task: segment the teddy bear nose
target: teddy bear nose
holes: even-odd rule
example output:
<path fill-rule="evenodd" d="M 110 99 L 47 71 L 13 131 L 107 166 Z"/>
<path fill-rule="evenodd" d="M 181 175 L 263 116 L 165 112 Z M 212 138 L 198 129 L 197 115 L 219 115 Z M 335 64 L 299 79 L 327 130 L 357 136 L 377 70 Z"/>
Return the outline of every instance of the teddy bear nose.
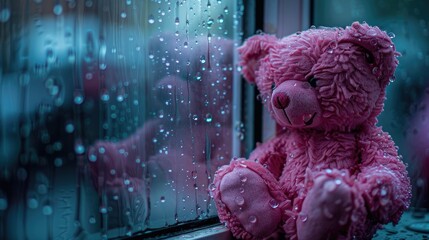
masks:
<path fill-rule="evenodd" d="M 277 92 L 273 97 L 274 101 L 273 104 L 276 108 L 280 109 L 284 109 L 285 108 L 289 105 L 290 101 L 290 99 L 286 93 L 282 92 Z"/>

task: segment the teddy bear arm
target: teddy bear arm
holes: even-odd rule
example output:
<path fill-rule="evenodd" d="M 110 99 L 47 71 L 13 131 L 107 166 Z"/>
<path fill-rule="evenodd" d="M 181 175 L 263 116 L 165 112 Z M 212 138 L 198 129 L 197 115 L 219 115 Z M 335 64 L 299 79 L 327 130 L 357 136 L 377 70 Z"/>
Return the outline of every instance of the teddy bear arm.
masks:
<path fill-rule="evenodd" d="M 373 217 L 378 221 L 383 224 L 390 222 L 397 223 L 399 220 L 404 210 L 408 208 L 411 195 L 410 193 L 411 189 L 410 184 L 405 165 L 399 159 L 393 146 L 393 142 L 392 141 L 391 155 L 386 151 L 377 151 L 373 154 L 368 154 L 363 160 L 361 166 L 361 171 L 357 177 L 358 187 L 362 194 L 362 196 L 366 203 L 368 214 Z"/>
<path fill-rule="evenodd" d="M 286 156 L 283 150 L 284 150 L 281 139 L 277 137 L 272 139 L 271 140 L 257 146 L 257 148 L 253 150 L 248 159 L 256 161 L 260 163 L 264 167 L 271 172 L 276 179 L 279 179 L 284 167 Z"/>

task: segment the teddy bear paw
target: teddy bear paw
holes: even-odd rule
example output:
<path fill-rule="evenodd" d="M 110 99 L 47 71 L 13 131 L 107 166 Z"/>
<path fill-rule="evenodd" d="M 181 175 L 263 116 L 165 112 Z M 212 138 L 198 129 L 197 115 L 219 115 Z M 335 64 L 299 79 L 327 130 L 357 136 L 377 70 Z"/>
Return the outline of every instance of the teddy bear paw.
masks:
<path fill-rule="evenodd" d="M 353 198 L 353 187 L 349 185 L 343 176 L 335 174 L 329 173 L 314 178 L 314 184 L 303 203 L 297 224 L 298 236 L 299 239 L 317 239 L 314 237 L 319 235 L 320 239 L 335 238 L 340 237 L 341 233 L 341 229 L 346 229 L 352 215 L 354 207 Z M 339 235 L 334 237 L 332 234 Z"/>
<path fill-rule="evenodd" d="M 249 239 L 254 238 L 259 239 L 268 236 L 277 230 L 282 220 L 282 215 L 285 207 L 290 205 L 289 202 L 281 191 L 276 179 L 263 167 L 259 163 L 242 160 L 237 160 L 232 162 L 229 166 L 223 168 L 216 174 L 213 189 L 215 201 L 217 205 L 220 219 L 223 221 L 236 237 Z"/>

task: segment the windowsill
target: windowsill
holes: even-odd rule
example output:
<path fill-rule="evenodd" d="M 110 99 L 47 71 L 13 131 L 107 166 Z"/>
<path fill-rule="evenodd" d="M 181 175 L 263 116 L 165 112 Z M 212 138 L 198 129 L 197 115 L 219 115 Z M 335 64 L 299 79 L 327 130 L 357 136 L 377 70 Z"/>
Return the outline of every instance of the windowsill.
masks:
<path fill-rule="evenodd" d="M 199 239 L 210 240 L 221 240 L 234 239 L 232 235 L 228 229 L 222 225 L 218 225 L 212 226 L 207 228 L 201 229 L 183 234 L 172 237 L 164 238 L 169 240 L 184 239 L 195 240 Z"/>
<path fill-rule="evenodd" d="M 427 211 L 420 212 L 420 214 L 416 214 L 410 211 L 406 211 L 403 215 L 399 223 L 395 227 L 391 224 L 385 225 L 382 229 L 378 230 L 373 239 L 378 240 L 394 238 L 402 239 L 426 239 L 429 229 L 429 215 Z M 234 239 L 229 230 L 222 225 L 217 225 L 187 233 L 172 237 L 164 238 L 169 240 L 184 239 L 192 239 L 217 240 Z M 409 227 L 417 223 L 425 224 L 426 228 L 422 231 L 413 231 Z"/>

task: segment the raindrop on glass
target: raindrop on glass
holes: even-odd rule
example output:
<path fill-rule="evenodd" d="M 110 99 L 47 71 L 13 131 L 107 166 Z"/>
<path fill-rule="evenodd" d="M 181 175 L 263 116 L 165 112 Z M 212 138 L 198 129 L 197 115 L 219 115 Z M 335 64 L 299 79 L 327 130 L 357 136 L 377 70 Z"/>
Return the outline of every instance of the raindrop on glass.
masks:
<path fill-rule="evenodd" d="M 122 12 L 120 16 L 122 17 L 120 18 L 126 18 L 127 16 L 126 12 Z"/>
<path fill-rule="evenodd" d="M 61 4 L 56 4 L 53 9 L 53 13 L 56 15 L 61 15 L 63 11 L 63 8 Z"/>
<path fill-rule="evenodd" d="M 205 117 L 205 121 L 209 123 L 210 122 L 212 122 L 212 115 L 209 113 L 207 113 Z"/>
<path fill-rule="evenodd" d="M 10 14 L 10 10 L 9 8 L 5 8 L 1 10 L 0 13 L 0 22 L 7 22 L 9 20 L 11 13 Z"/>
<path fill-rule="evenodd" d="M 106 89 L 102 89 L 101 92 L 100 98 L 102 101 L 107 102 L 110 98 L 108 91 Z"/>
<path fill-rule="evenodd" d="M 7 209 L 8 205 L 7 199 L 3 197 L 0 197 L 0 210 L 3 210 Z"/>
<path fill-rule="evenodd" d="M 106 214 L 107 212 L 107 208 L 103 206 L 102 205 L 99 209 L 99 212 L 102 214 Z"/>
<path fill-rule="evenodd" d="M 165 197 L 163 196 L 160 197 L 160 202 L 163 203 L 165 202 Z"/>
<path fill-rule="evenodd" d="M 200 58 L 200 62 L 204 64 L 206 61 L 205 55 L 202 55 Z"/>
<path fill-rule="evenodd" d="M 54 165 L 57 167 L 61 167 L 63 164 L 63 159 L 61 158 L 55 158 L 54 161 Z"/>
<path fill-rule="evenodd" d="M 180 22 L 179 17 L 176 17 L 175 20 L 175 25 L 179 25 Z"/>
<path fill-rule="evenodd" d="M 216 185 L 213 183 L 212 182 L 209 186 L 209 190 L 211 191 L 215 191 L 216 189 Z"/>
<path fill-rule="evenodd" d="M 74 103 L 79 105 L 83 103 L 84 99 L 84 97 L 81 91 L 80 90 L 76 90 L 74 94 Z"/>
<path fill-rule="evenodd" d="M 224 21 L 224 17 L 222 14 L 218 16 L 217 20 L 219 23 L 223 23 Z"/>
<path fill-rule="evenodd" d="M 154 16 L 151 14 L 148 19 L 148 21 L 151 25 L 152 24 L 155 22 Z"/>
<path fill-rule="evenodd" d="M 73 133 L 75 128 L 74 127 L 73 123 L 67 123 L 65 127 L 65 131 L 68 133 Z"/>
<path fill-rule="evenodd" d="M 96 222 L 96 221 L 95 217 L 91 216 L 89 219 L 89 223 L 91 224 L 95 224 Z"/>
<path fill-rule="evenodd" d="M 39 205 L 38 200 L 34 198 L 29 198 L 27 202 L 27 204 L 28 208 L 32 209 L 36 209 Z"/>
<path fill-rule="evenodd" d="M 76 143 L 75 146 L 75 153 L 79 155 L 84 153 L 85 151 L 85 147 L 80 143 Z"/>
<path fill-rule="evenodd" d="M 51 206 L 49 205 L 45 205 L 42 209 L 43 214 L 47 216 L 52 214 L 53 212 L 53 210 Z"/>
<path fill-rule="evenodd" d="M 393 37 L 394 39 L 396 35 L 392 32 L 389 32 L 388 34 L 389 38 L 393 39 Z"/>

